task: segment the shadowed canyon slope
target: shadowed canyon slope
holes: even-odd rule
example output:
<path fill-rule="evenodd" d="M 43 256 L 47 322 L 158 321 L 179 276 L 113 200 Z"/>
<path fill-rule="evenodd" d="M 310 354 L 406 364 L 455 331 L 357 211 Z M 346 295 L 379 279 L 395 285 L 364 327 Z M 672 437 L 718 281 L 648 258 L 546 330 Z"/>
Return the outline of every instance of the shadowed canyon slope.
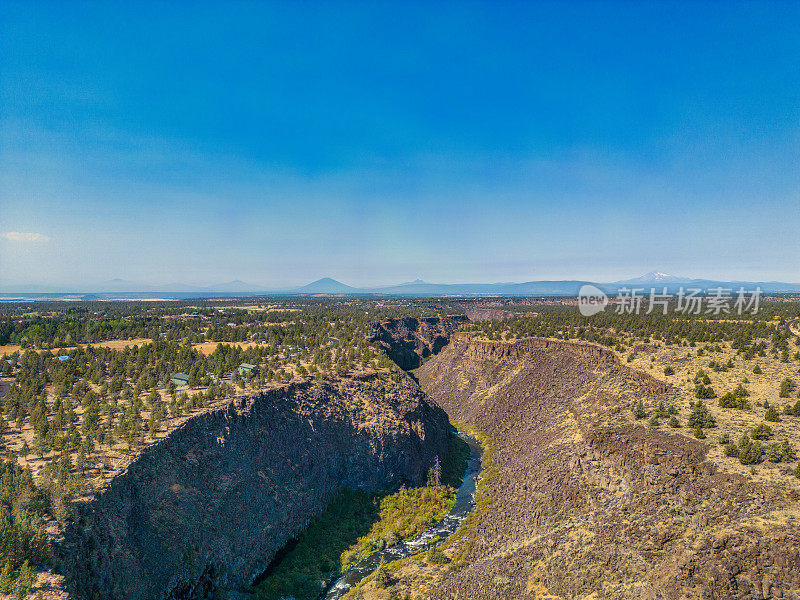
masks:
<path fill-rule="evenodd" d="M 211 597 L 215 585 L 234 588 L 251 582 L 284 544 L 322 510 L 341 486 L 372 490 L 422 483 L 435 455 L 443 455 L 447 448 L 448 424 L 443 410 L 429 403 L 418 387 L 405 377 L 398 384 L 374 376 L 319 384 L 308 382 L 281 387 L 244 399 L 236 399 L 225 407 L 191 419 L 163 440 L 148 448 L 94 500 L 77 509 L 74 524 L 66 529 L 60 549 L 67 585 L 75 598 L 134 599 Z"/>
<path fill-rule="evenodd" d="M 373 326 L 373 340 L 379 343 L 388 355 L 397 365 L 406 370 L 415 369 L 421 365 L 423 360 L 439 352 L 449 341 L 451 335 L 462 325 L 468 322 L 464 315 L 458 315 L 447 317 L 430 317 L 426 318 L 406 317 L 389 319 Z"/>
<path fill-rule="evenodd" d="M 477 517 L 470 558 L 463 569 L 447 575 L 436 591 L 435 598 L 638 598 L 797 598 L 800 585 L 800 535 L 786 520 L 799 507 L 796 493 L 720 471 L 706 459 L 705 445 L 668 429 L 649 428 L 631 420 L 629 408 L 638 397 L 646 403 L 678 401 L 673 390 L 646 375 L 620 365 L 613 353 L 596 346 L 535 339 L 512 342 L 481 341 L 456 333 L 448 347 L 417 371 L 421 386 L 454 418 L 484 430 L 495 440 L 497 474 L 488 484 L 495 501 Z"/>

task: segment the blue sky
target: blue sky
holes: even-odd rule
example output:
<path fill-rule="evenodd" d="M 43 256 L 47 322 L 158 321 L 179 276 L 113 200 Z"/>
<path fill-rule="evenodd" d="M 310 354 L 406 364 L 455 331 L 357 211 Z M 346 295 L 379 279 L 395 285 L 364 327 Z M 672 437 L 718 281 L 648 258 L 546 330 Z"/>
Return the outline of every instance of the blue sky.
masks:
<path fill-rule="evenodd" d="M 22 283 L 82 285 L 118 277 L 139 282 L 208 284 L 238 279 L 267 286 L 304 283 L 326 274 L 356 286 L 411 281 L 479 282 L 571 279 L 616 280 L 655 269 L 688 276 L 800 282 L 800 3 L 517 3 L 513 2 L 411 3 L 83 3 L 11 2 L 0 20 L 0 286 Z"/>

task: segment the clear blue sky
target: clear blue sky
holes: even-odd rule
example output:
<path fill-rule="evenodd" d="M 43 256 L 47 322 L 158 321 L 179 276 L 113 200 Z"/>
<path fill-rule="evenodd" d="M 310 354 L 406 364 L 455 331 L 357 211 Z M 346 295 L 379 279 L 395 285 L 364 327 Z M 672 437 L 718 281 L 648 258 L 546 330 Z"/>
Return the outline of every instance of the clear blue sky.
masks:
<path fill-rule="evenodd" d="M 602 281 L 630 277 L 655 269 L 679 275 L 757 280 L 800 280 L 800 3 L 650 2 L 278 3 L 4 2 L 0 32 L 0 282 L 84 285 L 117 277 L 141 282 L 210 284 L 236 278 L 263 285 L 301 284 L 326 274 L 353 285 L 392 283 L 420 277 L 431 282 L 483 282 L 582 278 Z"/>

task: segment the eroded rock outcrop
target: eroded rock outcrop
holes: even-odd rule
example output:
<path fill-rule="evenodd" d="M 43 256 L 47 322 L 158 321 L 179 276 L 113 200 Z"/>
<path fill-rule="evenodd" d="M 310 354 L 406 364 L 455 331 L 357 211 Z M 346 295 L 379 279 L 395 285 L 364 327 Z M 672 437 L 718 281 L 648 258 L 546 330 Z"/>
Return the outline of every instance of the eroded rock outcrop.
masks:
<path fill-rule="evenodd" d="M 278 550 L 324 508 L 339 488 L 381 489 L 422 482 L 435 456 L 446 452 L 448 424 L 446 415 L 406 378 L 397 384 L 374 376 L 319 384 L 309 382 L 294 384 L 230 402 L 227 406 L 192 418 L 162 441 L 150 447 L 92 501 L 78 507 L 58 549 L 69 591 L 77 598 L 130 599 L 210 597 L 216 586 L 235 588 L 248 583 L 263 570 Z"/>
<path fill-rule="evenodd" d="M 721 471 L 707 459 L 706 444 L 668 428 L 649 427 L 631 419 L 630 406 L 640 398 L 647 404 L 677 401 L 676 392 L 664 383 L 621 365 L 612 353 L 597 346 L 537 339 L 487 343 L 459 333 L 440 354 L 417 371 L 421 386 L 446 409 L 451 418 L 480 427 L 495 440 L 497 474 L 489 484 L 494 503 L 476 516 L 469 559 L 462 569 L 447 574 L 434 593 L 434 598 L 668 598 L 766 599 L 800 597 L 800 535 L 794 525 L 799 499 L 793 490 Z M 680 404 L 684 425 L 687 412 L 685 399 Z"/>

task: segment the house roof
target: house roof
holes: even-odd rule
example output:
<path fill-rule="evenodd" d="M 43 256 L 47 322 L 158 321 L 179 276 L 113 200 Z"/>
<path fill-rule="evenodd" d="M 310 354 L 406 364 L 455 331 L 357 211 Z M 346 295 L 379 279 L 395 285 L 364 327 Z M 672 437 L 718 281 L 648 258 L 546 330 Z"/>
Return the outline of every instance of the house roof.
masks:
<path fill-rule="evenodd" d="M 253 369 L 255 368 L 255 365 L 248 363 L 242 363 L 241 365 L 240 363 L 240 368 Z"/>
<path fill-rule="evenodd" d="M 174 379 L 178 379 L 187 380 L 188 382 L 189 377 L 188 375 L 181 373 L 176 373 L 172 375 L 173 380 Z"/>

